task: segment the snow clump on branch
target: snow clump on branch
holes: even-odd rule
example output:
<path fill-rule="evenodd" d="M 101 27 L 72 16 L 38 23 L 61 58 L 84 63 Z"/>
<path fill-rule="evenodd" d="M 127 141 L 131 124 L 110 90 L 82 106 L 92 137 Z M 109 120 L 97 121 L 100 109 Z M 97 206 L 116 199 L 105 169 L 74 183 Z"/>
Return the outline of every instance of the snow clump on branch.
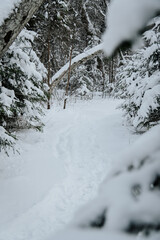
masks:
<path fill-rule="evenodd" d="M 109 9 L 107 17 L 107 28 L 105 33 L 103 37 L 104 45 L 104 51 L 105 51 L 107 55 L 111 55 L 116 48 L 121 44 L 126 41 L 135 41 L 137 37 L 139 32 L 143 30 L 143 29 L 152 17 L 154 17 L 160 10 L 160 1 L 158 0 L 113 0 L 109 8 Z"/>

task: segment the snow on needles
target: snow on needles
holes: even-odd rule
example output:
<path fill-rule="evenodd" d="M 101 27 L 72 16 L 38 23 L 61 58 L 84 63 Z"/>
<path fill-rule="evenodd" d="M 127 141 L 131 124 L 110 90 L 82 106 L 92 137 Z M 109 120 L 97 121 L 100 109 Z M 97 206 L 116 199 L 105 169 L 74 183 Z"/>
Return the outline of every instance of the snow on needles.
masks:
<path fill-rule="evenodd" d="M 0 8 L 0 24 L 2 24 L 4 20 L 8 17 L 11 12 L 15 7 L 15 5 L 16 5 L 22 1 L 20 0 L 4 0 L 6 1 L 1 1 Z"/>
<path fill-rule="evenodd" d="M 128 41 L 133 40 L 135 39 L 138 33 L 152 17 L 154 17 L 155 13 L 159 10 L 160 10 L 160 1 L 158 0 L 113 0 L 109 8 L 108 14 L 107 17 L 107 29 L 103 37 L 104 45 L 104 49 L 107 55 L 111 55 L 115 48 L 124 41 Z"/>

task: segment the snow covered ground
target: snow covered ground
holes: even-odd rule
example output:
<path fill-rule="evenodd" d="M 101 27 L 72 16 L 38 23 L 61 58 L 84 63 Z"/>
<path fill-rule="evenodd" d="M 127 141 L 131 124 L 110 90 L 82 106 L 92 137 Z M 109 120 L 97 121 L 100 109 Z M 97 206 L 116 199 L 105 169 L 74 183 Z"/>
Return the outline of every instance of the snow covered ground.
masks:
<path fill-rule="evenodd" d="M 95 196 L 100 184 L 109 172 L 114 164 L 119 153 L 132 144 L 138 137 L 132 134 L 123 123 L 121 110 L 115 108 L 120 104 L 120 100 L 104 99 L 98 99 L 90 101 L 80 101 L 67 107 L 65 111 L 57 107 L 48 112 L 44 120 L 45 124 L 43 133 L 36 132 L 32 130 L 22 132 L 18 134 L 20 139 L 19 144 L 21 149 L 21 155 L 10 154 L 9 158 L 1 154 L 0 160 L 0 240 L 39 240 L 47 238 L 59 229 L 64 227 L 73 217 L 76 210 Z"/>

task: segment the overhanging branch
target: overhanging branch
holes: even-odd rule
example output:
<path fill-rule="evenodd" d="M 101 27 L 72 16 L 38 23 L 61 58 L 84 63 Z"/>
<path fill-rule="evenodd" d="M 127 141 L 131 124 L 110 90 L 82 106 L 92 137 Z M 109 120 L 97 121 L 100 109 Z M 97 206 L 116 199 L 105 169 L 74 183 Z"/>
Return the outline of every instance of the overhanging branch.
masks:
<path fill-rule="evenodd" d="M 80 54 L 72 59 L 71 70 L 72 70 L 78 66 L 79 65 L 88 60 L 93 58 L 95 56 L 103 52 L 103 44 L 100 44 L 96 46 L 83 53 Z M 61 80 L 67 74 L 69 67 L 69 62 L 61 68 L 52 78 L 51 81 L 51 86 L 50 84 L 51 89 L 52 89 L 57 86 L 57 85 Z"/>

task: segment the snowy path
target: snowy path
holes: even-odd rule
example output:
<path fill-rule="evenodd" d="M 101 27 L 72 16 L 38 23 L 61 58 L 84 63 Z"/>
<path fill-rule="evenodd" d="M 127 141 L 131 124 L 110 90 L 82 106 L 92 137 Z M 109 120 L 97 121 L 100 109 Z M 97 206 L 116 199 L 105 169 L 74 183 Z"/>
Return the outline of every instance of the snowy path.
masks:
<path fill-rule="evenodd" d="M 43 133 L 40 133 L 32 131 L 19 134 L 21 139 L 20 144 L 23 150 L 20 156 L 12 156 L 2 159 L 0 166 L 0 196 L 0 240 L 38 240 L 45 239 L 51 234 L 61 228 L 71 220 L 75 211 L 83 204 L 96 195 L 99 184 L 103 180 L 110 168 L 114 163 L 114 157 L 122 150 L 133 142 L 137 136 L 132 135 L 122 124 L 122 114 L 120 110 L 115 109 L 119 101 L 106 99 L 87 102 L 78 103 L 64 111 L 51 111 L 45 119 L 46 125 Z"/>

